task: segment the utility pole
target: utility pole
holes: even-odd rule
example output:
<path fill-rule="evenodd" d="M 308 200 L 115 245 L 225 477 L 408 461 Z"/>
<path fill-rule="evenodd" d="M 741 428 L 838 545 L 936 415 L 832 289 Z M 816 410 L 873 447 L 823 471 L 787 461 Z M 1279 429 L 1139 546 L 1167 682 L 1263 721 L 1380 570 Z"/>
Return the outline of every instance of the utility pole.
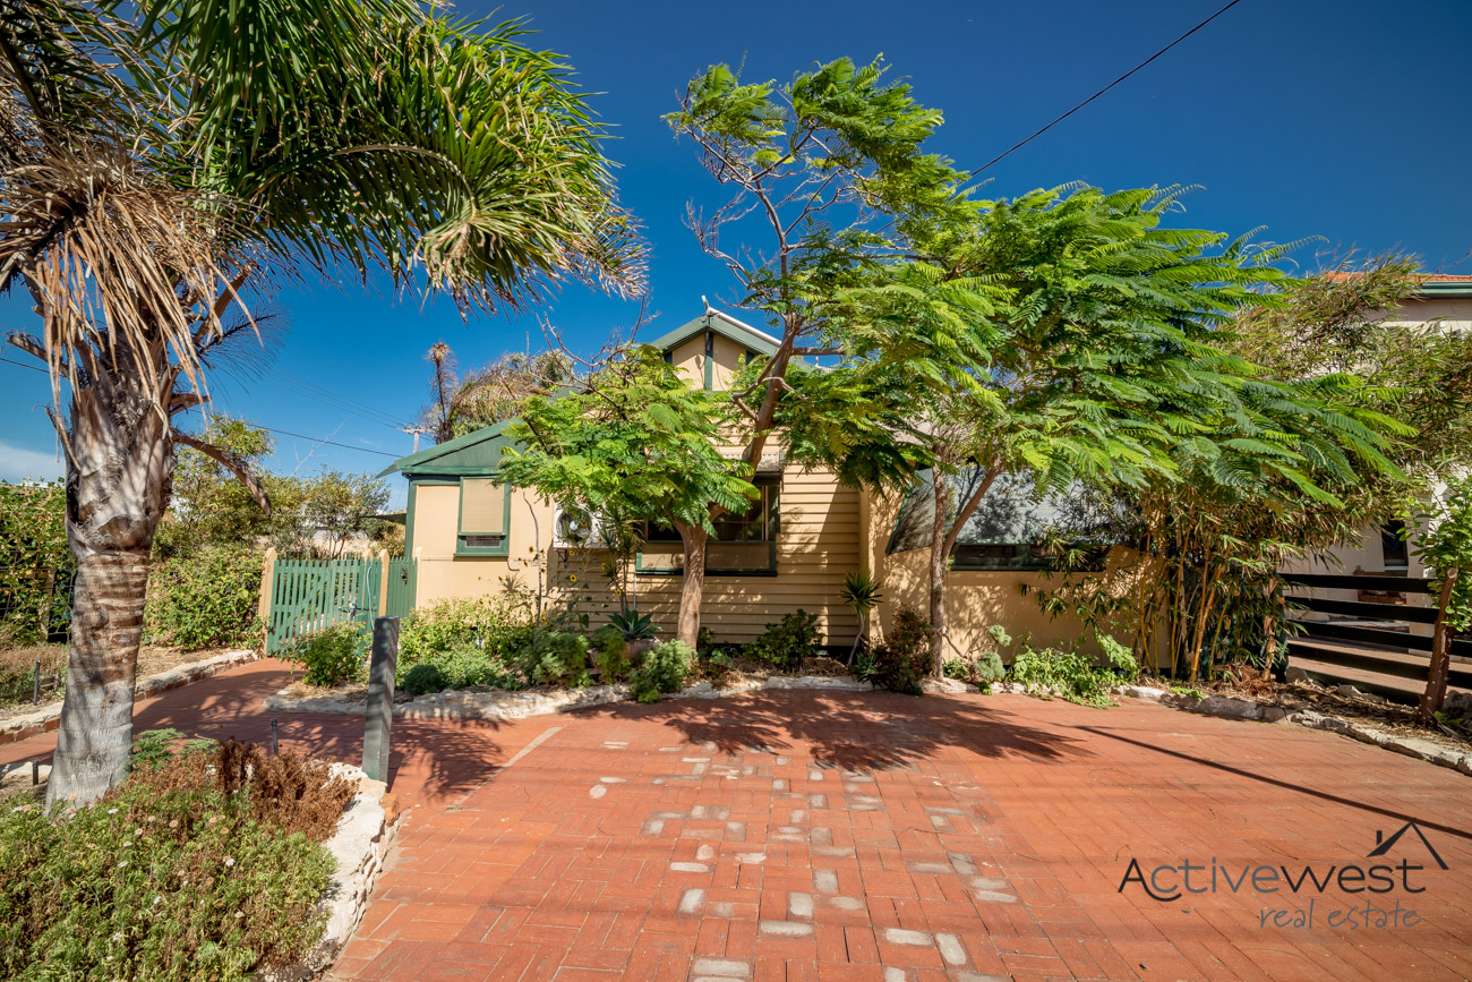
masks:
<path fill-rule="evenodd" d="M 431 432 L 429 428 L 419 425 L 404 426 L 400 430 L 413 436 L 413 453 L 417 453 L 419 449 L 420 435 Z"/>

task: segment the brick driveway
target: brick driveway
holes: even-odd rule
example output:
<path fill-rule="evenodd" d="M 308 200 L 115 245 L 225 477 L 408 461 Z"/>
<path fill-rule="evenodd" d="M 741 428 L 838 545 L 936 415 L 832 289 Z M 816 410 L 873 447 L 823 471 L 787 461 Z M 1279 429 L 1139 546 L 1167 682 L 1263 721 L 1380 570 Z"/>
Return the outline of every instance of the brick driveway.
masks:
<path fill-rule="evenodd" d="M 395 723 L 394 794 L 410 813 L 363 925 L 336 968 L 339 977 L 373 979 L 831 979 L 1106 978 L 1465 979 L 1472 975 L 1472 778 L 1321 732 L 1199 717 L 1134 701 L 1107 712 L 1013 696 L 914 699 L 884 694 L 773 692 L 720 701 L 613 707 L 510 724 Z M 1365 903 L 1332 887 L 1317 902 L 1313 928 L 1260 927 L 1262 911 L 1304 906 L 1289 893 L 1263 899 L 1226 890 L 1164 903 L 1118 887 L 1132 857 L 1144 867 L 1216 861 L 1237 875 L 1243 863 L 1314 867 L 1365 861 L 1379 830 L 1389 834 L 1416 819 L 1451 870 L 1442 872 L 1410 835 L 1393 854 L 1423 866 L 1413 885 L 1425 891 L 1372 897 L 1381 909 L 1398 901 L 1425 919 L 1412 927 L 1328 927 L 1328 912 Z M 206 736 L 266 739 L 271 718 L 261 701 L 289 680 L 288 665 L 264 660 L 139 704 L 138 729 L 169 725 Z M 282 741 L 356 763 L 361 757 L 361 721 L 344 716 L 278 715 Z M 54 733 L 0 747 L 0 761 L 48 755 Z"/>
<path fill-rule="evenodd" d="M 498 769 L 434 793 L 421 792 L 363 924 L 336 968 L 340 977 L 371 979 L 842 979 L 1110 978 L 1453 979 L 1472 977 L 1472 779 L 1325 733 L 1198 717 L 1139 702 L 1105 712 L 1011 696 L 912 699 L 884 694 L 771 692 L 718 702 L 684 701 L 534 719 L 497 729 Z M 1390 855 L 1429 867 L 1411 875 L 1420 893 L 1346 894 L 1332 886 L 1316 900 L 1313 927 L 1261 926 L 1262 911 L 1305 907 L 1306 895 L 1250 896 L 1225 889 L 1165 903 L 1119 885 L 1128 866 L 1217 862 L 1237 876 L 1243 863 L 1315 868 L 1365 860 L 1380 830 L 1388 834 L 1416 819 L 1451 871 L 1440 871 L 1411 834 Z M 1368 896 L 1380 909 L 1415 909 L 1415 926 L 1326 926 L 1331 910 L 1363 907 Z"/>

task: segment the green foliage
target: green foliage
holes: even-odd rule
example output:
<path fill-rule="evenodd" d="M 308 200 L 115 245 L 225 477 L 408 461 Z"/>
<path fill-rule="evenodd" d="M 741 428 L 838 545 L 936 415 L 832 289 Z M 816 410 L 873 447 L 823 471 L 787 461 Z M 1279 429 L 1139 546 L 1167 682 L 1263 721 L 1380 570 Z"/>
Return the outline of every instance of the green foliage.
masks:
<path fill-rule="evenodd" d="M 305 667 L 304 679 L 307 684 L 324 687 L 335 687 L 365 680 L 368 651 L 371 643 L 371 634 L 363 624 L 356 622 L 346 622 L 330 626 L 295 641 L 285 653 L 286 659 L 300 663 Z"/>
<path fill-rule="evenodd" d="M 641 662 L 631 679 L 634 696 L 639 703 L 649 703 L 658 701 L 661 695 L 679 692 L 697 659 L 695 651 L 689 645 L 675 639 L 658 644 L 645 653 Z"/>
<path fill-rule="evenodd" d="M 589 639 L 593 654 L 593 661 L 598 670 L 601 681 L 605 684 L 621 682 L 628 676 L 631 668 L 631 662 L 628 656 L 628 643 L 623 632 L 613 625 L 608 625 L 599 630 Z"/>
<path fill-rule="evenodd" d="M 184 650 L 257 643 L 259 626 L 257 614 L 262 571 L 262 556 L 246 547 L 221 545 L 202 548 L 196 554 L 168 559 L 157 565 L 150 576 L 146 615 L 147 636 L 151 641 L 176 645 Z"/>
<path fill-rule="evenodd" d="M 398 669 L 400 680 L 408 669 L 439 654 L 470 648 L 477 648 L 490 654 L 502 654 L 509 641 L 533 622 L 532 609 L 521 597 L 498 595 L 472 599 L 450 600 L 415 610 L 401 621 Z"/>
<path fill-rule="evenodd" d="M 444 673 L 435 661 L 426 661 L 413 666 L 403 673 L 402 681 L 397 681 L 395 691 L 412 696 L 416 696 L 441 691 L 450 686 Z M 443 658 L 450 657 L 446 652 L 437 656 Z"/>
<path fill-rule="evenodd" d="M 535 625 L 514 633 L 507 645 L 506 656 L 508 662 L 520 669 L 533 684 L 557 686 L 580 686 L 588 683 L 588 639 L 580 634 L 555 630 L 541 625 Z"/>
<path fill-rule="evenodd" d="M 0 647 L 34 644 L 64 636 L 69 617 L 70 584 L 74 566 L 65 532 L 66 492 L 62 483 L 34 484 L 0 484 Z"/>
<path fill-rule="evenodd" d="M 141 767 L 155 767 L 173 757 L 172 746 L 183 737 L 178 730 L 171 728 L 159 728 L 145 731 L 134 736 L 130 757 L 130 769 L 136 770 Z"/>
<path fill-rule="evenodd" d="M 634 610 L 614 612 L 610 617 L 608 625 L 619 631 L 626 642 L 652 640 L 658 633 L 658 629 L 651 616 Z"/>
<path fill-rule="evenodd" d="M 892 691 L 915 695 L 922 694 L 921 683 L 930 668 L 929 650 L 931 626 L 922 615 L 910 608 L 904 608 L 897 615 L 894 628 L 886 633 L 885 640 L 873 651 L 873 668 L 864 672 L 873 685 Z"/>
<path fill-rule="evenodd" d="M 501 460 L 502 474 L 516 487 L 529 487 L 569 508 L 583 508 L 593 513 L 638 516 L 669 526 L 691 526 L 712 533 L 711 505 L 745 512 L 756 490 L 747 479 L 748 467 L 723 456 L 715 446 L 721 426 L 731 420 L 731 408 L 724 395 L 690 387 L 678 370 L 650 346 L 622 348 L 602 369 L 580 380 L 574 390 L 556 398 L 532 397 L 523 407 L 522 420 L 510 429 L 520 448 L 508 448 Z"/>
<path fill-rule="evenodd" d="M 1416 537 L 1417 554 L 1427 568 L 1438 596 L 1449 571 L 1456 570 L 1458 575 L 1453 584 L 1450 600 L 1444 615 L 1449 630 L 1466 633 L 1472 626 L 1472 477 L 1464 477 L 1448 486 L 1440 511 Z"/>
<path fill-rule="evenodd" d="M 804 659 L 816 656 L 819 652 L 817 641 L 817 617 L 801 609 L 783 616 L 780 622 L 768 626 L 764 632 L 745 647 L 744 652 L 747 656 L 781 670 L 793 670 L 801 666 Z"/>
<path fill-rule="evenodd" d="M 860 570 L 846 574 L 844 585 L 840 591 L 840 596 L 845 605 L 854 610 L 862 619 L 883 601 L 879 584 L 867 570 Z"/>
<path fill-rule="evenodd" d="M 943 663 L 943 672 L 946 677 L 976 685 L 984 691 L 989 691 L 992 685 L 1003 680 L 1006 676 L 1006 668 L 998 652 L 988 649 L 969 658 L 954 657 L 946 659 Z"/>
<path fill-rule="evenodd" d="M 9 808 L 0 813 L 0 976 L 11 979 L 100 978 L 177 980 L 243 978 L 267 966 L 283 964 L 305 954 L 321 936 L 326 915 L 315 906 L 327 891 L 334 863 L 326 850 L 302 834 L 287 834 L 269 820 L 256 818 L 250 792 L 225 794 L 215 779 L 176 778 L 177 771 L 167 764 L 132 777 L 102 800 L 67 817 L 49 818 L 36 807 Z M 201 754 L 185 765 L 198 777 L 214 758 Z"/>
<path fill-rule="evenodd" d="M 1036 649 L 1025 643 L 1013 661 L 1011 672 L 1013 680 L 1022 684 L 1030 691 L 1046 696 L 1057 695 L 1069 701 L 1102 708 L 1113 704 L 1109 694 L 1114 687 L 1138 678 L 1139 668 L 1132 651 L 1108 635 L 1099 635 L 1098 639 L 1103 655 L 1103 663 L 1076 651 L 1050 648 Z"/>

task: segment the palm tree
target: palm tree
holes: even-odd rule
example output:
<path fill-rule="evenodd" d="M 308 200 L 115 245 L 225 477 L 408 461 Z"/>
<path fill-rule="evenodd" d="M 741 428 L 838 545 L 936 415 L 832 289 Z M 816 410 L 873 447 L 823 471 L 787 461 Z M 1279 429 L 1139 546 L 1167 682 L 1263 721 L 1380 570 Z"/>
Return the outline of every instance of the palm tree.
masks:
<path fill-rule="evenodd" d="M 180 430 L 174 417 L 208 400 L 205 376 L 219 345 L 256 330 L 243 296 L 275 272 L 385 269 L 401 287 L 445 290 L 466 311 L 535 300 L 552 281 L 571 277 L 626 289 L 640 273 L 630 222 L 616 207 L 599 129 L 558 57 L 522 45 L 523 25 L 459 21 L 408 0 L 284 0 L 275 3 L 201 4 L 172 0 L 0 0 L 0 289 L 27 289 L 39 316 L 38 332 L 10 334 L 10 343 L 44 361 L 53 379 L 53 418 L 66 458 L 69 540 L 78 565 L 66 695 L 49 800 L 92 801 L 125 773 L 131 739 L 132 694 L 150 547 L 168 500 L 177 444 L 191 445 L 232 469 L 259 493 L 239 459 Z"/>

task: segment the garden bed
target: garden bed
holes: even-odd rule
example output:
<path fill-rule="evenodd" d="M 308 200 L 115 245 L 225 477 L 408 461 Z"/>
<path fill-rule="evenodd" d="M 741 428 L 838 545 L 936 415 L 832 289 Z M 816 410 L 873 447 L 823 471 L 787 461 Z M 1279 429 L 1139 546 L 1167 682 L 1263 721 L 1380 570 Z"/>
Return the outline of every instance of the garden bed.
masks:
<path fill-rule="evenodd" d="M 31 786 L 27 767 L 5 775 L 6 807 L 0 817 L 0 976 L 19 977 L 239 978 L 307 979 L 329 965 L 358 923 L 395 831 L 382 803 L 383 784 L 367 780 L 358 768 L 289 753 L 271 755 L 252 745 L 185 740 L 172 729 L 140 734 L 135 744 L 130 777 L 101 800 L 74 812 L 47 817 L 39 804 L 45 785 Z"/>
<path fill-rule="evenodd" d="M 1330 688 L 1308 680 L 1296 680 L 1285 683 L 1256 679 L 1246 680 L 1226 679 L 1191 689 L 1140 684 L 1121 687 L 1120 693 L 1180 709 L 1225 718 L 1270 723 L 1288 723 L 1337 733 L 1472 776 L 1472 742 L 1456 732 L 1429 726 L 1415 719 L 1414 709 L 1345 686 Z"/>

